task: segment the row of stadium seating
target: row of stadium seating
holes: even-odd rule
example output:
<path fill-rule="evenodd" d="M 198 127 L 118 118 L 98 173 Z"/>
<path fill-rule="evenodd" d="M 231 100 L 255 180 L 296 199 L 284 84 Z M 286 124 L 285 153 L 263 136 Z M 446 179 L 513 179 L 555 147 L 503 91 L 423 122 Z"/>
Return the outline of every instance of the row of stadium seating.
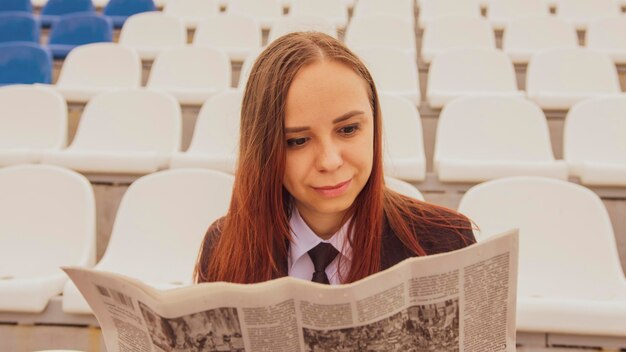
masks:
<path fill-rule="evenodd" d="M 99 94 L 89 101 L 82 116 L 76 136 L 69 147 L 65 150 L 67 130 L 67 106 L 61 95 L 52 89 L 29 86 L 12 86 L 0 89 L 0 165 L 40 162 L 59 165 L 86 173 L 123 174 L 144 174 L 167 168 L 201 167 L 234 173 L 239 133 L 239 116 L 243 92 L 239 90 L 226 91 L 215 95 L 205 103 L 199 113 L 190 147 L 186 152 L 181 152 L 181 110 L 175 99 L 167 93 L 149 90 L 123 90 Z M 434 155 L 434 170 L 441 182 L 479 182 L 501 177 L 519 175 L 543 176 L 566 180 L 568 176 L 579 177 L 585 185 L 626 186 L 626 119 L 626 96 L 611 97 L 583 100 L 570 110 L 565 121 L 564 161 L 554 159 L 546 118 L 541 109 L 531 101 L 516 97 L 490 96 L 475 96 L 455 99 L 444 108 L 439 118 Z M 382 94 L 381 99 L 386 143 L 385 162 L 388 175 L 412 182 L 424 181 L 426 174 L 426 161 L 420 116 L 416 108 L 405 98 Z"/>

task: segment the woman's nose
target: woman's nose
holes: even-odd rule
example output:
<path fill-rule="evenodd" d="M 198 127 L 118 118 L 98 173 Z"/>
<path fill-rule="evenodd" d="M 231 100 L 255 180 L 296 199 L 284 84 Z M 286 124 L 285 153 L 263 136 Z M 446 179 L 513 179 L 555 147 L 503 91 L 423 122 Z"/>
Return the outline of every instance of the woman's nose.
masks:
<path fill-rule="evenodd" d="M 320 172 L 328 172 L 333 171 L 339 168 L 343 165 L 343 160 L 340 146 L 336 145 L 337 144 L 332 142 L 328 142 L 323 144 L 317 157 L 317 167 Z"/>

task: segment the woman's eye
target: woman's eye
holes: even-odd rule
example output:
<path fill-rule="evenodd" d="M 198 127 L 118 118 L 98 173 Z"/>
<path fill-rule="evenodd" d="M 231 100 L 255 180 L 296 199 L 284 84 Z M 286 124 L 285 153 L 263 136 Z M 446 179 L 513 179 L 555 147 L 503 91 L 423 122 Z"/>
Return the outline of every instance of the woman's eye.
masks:
<path fill-rule="evenodd" d="M 346 126 L 341 128 L 340 131 L 341 134 L 348 136 L 355 134 L 358 130 L 359 129 L 358 125 L 349 125 L 351 126 Z"/>
<path fill-rule="evenodd" d="M 308 138 L 304 137 L 300 137 L 302 138 L 294 138 L 287 140 L 287 143 L 289 147 L 298 147 L 304 145 L 308 140 Z"/>

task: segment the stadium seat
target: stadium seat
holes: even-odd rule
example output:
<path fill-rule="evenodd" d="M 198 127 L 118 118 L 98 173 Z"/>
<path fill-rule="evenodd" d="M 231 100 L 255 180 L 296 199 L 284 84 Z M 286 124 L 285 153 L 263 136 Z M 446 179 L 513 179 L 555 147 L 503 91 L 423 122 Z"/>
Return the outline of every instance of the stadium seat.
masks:
<path fill-rule="evenodd" d="M 103 14 L 111 19 L 115 28 L 122 28 L 127 18 L 133 15 L 146 12 L 156 11 L 156 7 L 153 0 L 109 0 L 103 10 Z"/>
<path fill-rule="evenodd" d="M 348 10 L 342 0 L 293 0 L 289 15 L 302 16 L 316 16 L 323 17 L 333 22 L 337 29 L 345 29 L 348 22 Z"/>
<path fill-rule="evenodd" d="M 407 181 L 424 181 L 426 173 L 426 161 L 424 149 L 421 121 L 419 113 L 414 105 L 408 100 L 404 98 L 383 94 L 380 94 L 380 103 L 382 114 L 383 128 L 384 134 L 383 139 L 384 145 L 383 154 L 385 174 L 389 176 L 401 179 Z"/>
<path fill-rule="evenodd" d="M 67 136 L 67 107 L 64 99 L 59 93 L 49 88 L 30 85 L 13 85 L 0 88 L 0 167 L 14 164 L 31 163 L 36 163 L 40 161 L 42 151 L 46 149 L 60 149 L 65 147 Z"/>
<path fill-rule="evenodd" d="M 42 162 L 61 166 L 88 173 L 125 174 L 144 174 L 156 171 L 168 165 L 171 153 L 180 150 L 181 138 L 181 109 L 174 98 L 165 93 L 136 89 L 121 90 L 103 93 L 91 99 L 85 108 L 75 136 L 71 144 L 67 149 L 55 152 L 49 151 L 44 152 Z"/>
<path fill-rule="evenodd" d="M 401 17 L 385 15 L 370 16 L 353 17 L 345 33 L 345 42 L 348 47 L 353 48 L 362 48 L 370 46 L 375 47 L 389 47 L 401 49 L 416 57 L 416 39 L 414 26 L 408 21 Z"/>
<path fill-rule="evenodd" d="M 455 98 L 466 95 L 478 95 L 523 96 L 523 93 L 517 90 L 515 71 L 510 59 L 500 50 L 480 48 L 462 48 L 448 50 L 437 55 L 430 64 L 427 86 L 427 100 L 432 108 L 440 108 Z"/>
<path fill-rule="evenodd" d="M 487 17 L 493 28 L 497 30 L 505 30 L 510 22 L 521 18 L 541 16 L 548 16 L 550 13 L 549 3 L 545 0 L 491 0 L 488 7 Z"/>
<path fill-rule="evenodd" d="M 492 49 L 496 49 L 495 35 L 491 26 L 486 19 L 469 16 L 446 16 L 437 19 L 433 19 L 423 31 L 421 56 L 425 63 L 430 63 L 436 55 L 446 50 L 468 47 Z"/>
<path fill-rule="evenodd" d="M 424 201 L 424 198 L 421 192 L 415 187 L 409 183 L 396 178 L 390 177 L 385 177 L 385 185 L 390 189 L 396 192 L 409 197 L 422 201 Z"/>
<path fill-rule="evenodd" d="M 556 16 L 574 25 L 577 30 L 585 30 L 590 22 L 602 17 L 606 17 L 619 16 L 621 13 L 621 7 L 617 0 L 556 0 L 557 6 Z"/>
<path fill-rule="evenodd" d="M 231 66 L 230 61 L 226 53 L 218 49 L 209 47 L 183 47 L 162 52 L 154 61 L 146 87 L 151 90 L 156 90 L 170 93 L 178 100 L 180 104 L 201 105 L 211 96 L 215 93 L 229 88 L 231 81 Z"/>
<path fill-rule="evenodd" d="M 64 96 L 68 102 L 86 103 L 89 99 L 102 92 L 125 88 L 136 88 L 140 86 L 141 80 L 141 60 L 138 55 L 133 49 L 113 43 L 96 43 L 78 47 L 70 53 L 64 62 L 60 72 L 56 87 Z"/>
<path fill-rule="evenodd" d="M 274 22 L 283 16 L 283 11 L 281 3 L 277 0 L 230 0 L 226 12 L 232 14 L 237 14 L 255 18 L 259 23 L 263 30 L 269 30 Z"/>
<path fill-rule="evenodd" d="M 396 0 L 392 1 L 384 0 L 359 0 L 354 7 L 353 16 L 357 17 L 375 15 L 389 15 L 403 17 L 413 24 L 415 20 L 413 0 Z"/>
<path fill-rule="evenodd" d="M 43 312 L 51 298 L 61 293 L 68 279 L 59 266 L 77 265 L 92 266 L 95 260 L 96 226 L 95 221 L 96 215 L 94 194 L 91 185 L 87 179 L 78 173 L 61 168 L 47 165 L 16 165 L 0 169 L 0 214 L 0 278 L 0 311 L 31 313 Z"/>
<path fill-rule="evenodd" d="M 144 12 L 129 17 L 122 28 L 119 39 L 119 43 L 136 50 L 142 60 L 154 60 L 158 54 L 167 49 L 179 48 L 185 46 L 187 42 L 187 32 L 183 21 L 179 18 L 159 12 Z"/>
<path fill-rule="evenodd" d="M 238 82 L 237 89 L 245 89 L 251 70 L 256 60 L 263 50 L 264 49 L 260 49 L 254 51 L 246 57 L 242 65 Z"/>
<path fill-rule="evenodd" d="M 234 90 L 219 93 L 210 98 L 202 107 L 198 115 L 192 140 L 189 148 L 186 152 L 173 154 L 169 168 L 206 168 L 234 174 L 238 152 L 239 132 L 241 108 L 243 96 L 243 90 Z"/>
<path fill-rule="evenodd" d="M 93 13 L 79 13 L 75 14 L 62 16 L 51 28 L 48 45 L 55 59 L 63 59 L 75 48 L 86 44 L 102 42 L 112 42 L 113 38 L 113 29 L 111 21 L 109 18 Z"/>
<path fill-rule="evenodd" d="M 410 100 L 414 105 L 419 106 L 421 101 L 421 95 L 419 87 L 419 78 L 417 65 L 413 56 L 402 50 L 394 48 L 366 47 L 364 48 L 353 48 L 354 52 L 363 60 L 374 79 L 378 91 L 385 93 L 404 97 Z"/>
<path fill-rule="evenodd" d="M 192 284 L 192 274 L 199 249 L 206 231 L 213 221 L 226 214 L 230 201 L 234 180 L 234 176 L 210 170 L 188 169 L 184 170 L 168 170 L 145 176 L 133 182 L 126 192 L 119 206 L 106 252 L 95 269 L 114 272 L 136 278 L 159 289 L 173 288 Z M 90 314 L 91 310 L 73 283 L 68 282 L 63 292 L 63 312 Z"/>
<path fill-rule="evenodd" d="M 582 184 L 593 186 L 615 186 L 622 187 L 626 186 L 626 95 L 617 97 L 607 97 L 585 100 L 574 105 L 569 111 L 566 118 L 564 128 L 564 158 L 570 168 L 570 175 L 579 177 Z"/>
<path fill-rule="evenodd" d="M 9 11 L 19 11 L 31 13 L 33 12 L 33 8 L 30 0 L 2 0 L 0 3 L 0 12 Z"/>
<path fill-rule="evenodd" d="M 316 31 L 324 33 L 334 38 L 338 38 L 337 30 L 332 21 L 323 17 L 313 16 L 298 16 L 291 14 L 287 16 L 285 16 L 274 22 L 269 32 L 268 43 L 270 43 L 279 37 L 280 37 L 289 33 L 303 31 Z"/>
<path fill-rule="evenodd" d="M 219 6 L 216 1 L 208 0 L 177 0 L 175 1 L 168 1 L 163 8 L 163 13 L 182 19 L 187 29 L 196 29 L 199 23 L 218 14 L 219 12 Z"/>
<path fill-rule="evenodd" d="M 50 83 L 52 76 L 52 56 L 49 50 L 35 43 L 23 42 L 11 42 L 7 43 L 0 43 L 0 86 L 10 84 Z"/>
<path fill-rule="evenodd" d="M 610 57 L 606 54 L 583 48 L 574 48 L 572 49 L 553 49 L 540 52 L 534 55 L 528 64 L 526 80 L 526 89 L 528 97 L 544 109 L 566 110 L 579 101 L 592 97 L 603 95 L 619 94 L 621 90 L 617 70 Z"/>
<path fill-rule="evenodd" d="M 0 43 L 5 42 L 17 42 L 15 41 L 39 43 L 39 39 L 40 25 L 38 19 L 30 13 L 24 12 L 18 12 L 6 11 L 4 12 L 0 12 Z"/>
<path fill-rule="evenodd" d="M 46 28 L 52 25 L 64 15 L 80 13 L 95 13 L 95 9 L 91 0 L 48 0 L 41 10 L 40 19 L 41 25 Z"/>
<path fill-rule="evenodd" d="M 519 255 L 517 309 L 517 331 L 556 334 L 609 336 L 626 336 L 626 282 L 618 254 L 610 218 L 601 200 L 596 194 L 582 186 L 559 180 L 534 177 L 517 177 L 490 181 L 473 187 L 463 196 L 458 210 L 475 221 L 479 229 L 476 234 L 479 241 L 495 234 L 514 228 L 519 228 Z"/>
<path fill-rule="evenodd" d="M 418 16 L 418 23 L 420 28 L 424 28 L 435 18 L 454 15 L 480 17 L 481 15 L 480 3 L 476 0 L 421 0 L 420 8 Z"/>
<path fill-rule="evenodd" d="M 511 21 L 504 32 L 502 42 L 503 51 L 510 57 L 513 63 L 522 64 L 527 64 L 534 54 L 547 49 L 570 48 L 578 48 L 578 37 L 575 29 L 573 25 L 561 19 L 551 16 L 535 16 Z"/>
<path fill-rule="evenodd" d="M 626 34 L 626 16 L 622 15 L 617 17 L 602 18 L 589 23 L 586 33 L 586 47 L 593 50 L 603 52 L 609 55 L 612 59 L 614 63 L 622 65 L 626 64 Z"/>
<path fill-rule="evenodd" d="M 481 182 L 497 178 L 512 176 L 541 176 L 567 180 L 567 165 L 562 161 L 555 161 L 551 144 L 548 125 L 544 114 L 540 108 L 524 98 L 514 97 L 483 96 L 458 98 L 445 106 L 439 117 L 435 141 L 434 160 L 434 169 L 441 182 Z"/>
<path fill-rule="evenodd" d="M 242 62 L 254 50 L 261 48 L 262 40 L 262 31 L 258 23 L 251 17 L 229 14 L 222 14 L 213 16 L 199 23 L 194 35 L 193 42 L 193 46 L 205 46 L 217 48 L 223 50 L 229 57 L 231 61 Z"/>

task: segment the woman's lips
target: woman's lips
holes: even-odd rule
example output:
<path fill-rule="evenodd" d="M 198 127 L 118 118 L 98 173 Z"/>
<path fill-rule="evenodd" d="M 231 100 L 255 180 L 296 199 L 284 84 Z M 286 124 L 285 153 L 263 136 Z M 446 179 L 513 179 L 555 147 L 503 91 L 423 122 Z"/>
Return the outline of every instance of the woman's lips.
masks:
<path fill-rule="evenodd" d="M 342 194 L 347 190 L 351 183 L 351 179 L 349 180 L 348 180 L 333 186 L 315 187 L 313 187 L 313 189 L 325 197 L 334 197 L 338 196 Z"/>

